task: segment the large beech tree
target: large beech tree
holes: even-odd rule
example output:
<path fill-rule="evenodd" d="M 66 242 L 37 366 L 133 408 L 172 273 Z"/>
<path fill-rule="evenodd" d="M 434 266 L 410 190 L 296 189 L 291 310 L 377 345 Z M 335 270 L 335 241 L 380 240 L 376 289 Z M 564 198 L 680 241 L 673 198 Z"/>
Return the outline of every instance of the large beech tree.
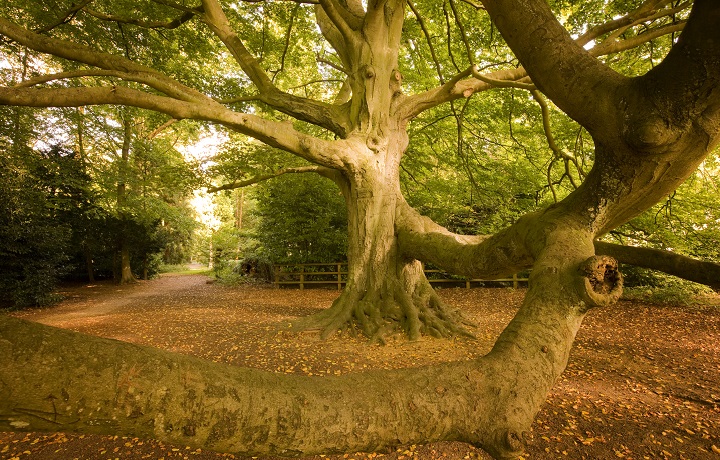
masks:
<path fill-rule="evenodd" d="M 513 458 L 521 453 L 531 422 L 553 383 L 564 368 L 576 333 L 588 309 L 609 304 L 619 297 L 623 283 L 614 259 L 596 254 L 594 240 L 655 204 L 685 180 L 717 144 L 720 125 L 720 5 L 713 0 L 695 0 L 689 18 L 622 40 L 632 26 L 682 14 L 683 9 L 666 0 L 648 0 L 623 16 L 591 28 L 576 39 L 568 33 L 544 0 L 486 0 L 476 5 L 478 18 L 487 13 L 523 66 L 483 73 L 473 64 L 431 89 L 405 94 L 400 58 L 404 22 L 411 13 L 432 45 L 431 22 L 422 20 L 422 8 L 404 0 L 319 0 L 312 5 L 320 31 L 334 51 L 332 65 L 344 74 L 341 89 L 328 100 L 311 99 L 281 88 L 248 47 L 257 35 L 242 35 L 241 4 L 211 0 L 195 3 L 152 0 L 138 12 L 160 14 L 150 19 L 122 12 L 123 2 L 85 2 L 69 5 L 55 21 L 35 22 L 18 6 L 0 20 L 0 34 L 19 46 L 58 58 L 69 67 L 0 89 L 0 103 L 31 106 L 129 105 L 162 112 L 172 117 L 212 121 L 308 160 L 340 186 L 348 204 L 350 277 L 347 288 L 330 309 L 305 323 L 329 333 L 352 321 L 371 337 L 398 323 L 412 338 L 423 332 L 443 335 L 461 330 L 455 317 L 440 304 L 422 274 L 420 261 L 427 261 L 454 273 L 487 278 L 533 267 L 525 302 L 488 355 L 477 360 L 430 367 L 325 378 L 284 376 L 218 365 L 142 347 L 80 335 L 6 317 L 0 318 L 0 427 L 6 429 L 79 431 L 143 436 L 228 452 L 292 455 L 377 449 L 440 440 L 460 440 L 481 446 L 497 458 Z M 586 129 L 595 143 L 594 165 L 577 189 L 551 207 L 523 217 L 503 231 L 485 238 L 455 235 L 416 212 L 404 200 L 398 182 L 400 160 L 409 143 L 406 127 L 418 115 L 439 105 L 505 86 L 523 87 L 544 104 L 544 96 Z M 124 31 L 131 27 L 174 30 L 192 26 L 196 36 L 225 47 L 216 58 L 234 60 L 257 92 L 249 94 L 229 84 L 216 92 L 177 67 L 132 58 L 133 54 L 96 49 L 82 30 L 102 21 L 113 21 Z M 643 75 L 630 77 L 619 74 L 596 57 L 683 28 L 682 34 L 662 62 Z M 259 110 L 235 111 L 230 104 L 253 99 L 300 122 L 293 124 L 274 120 Z M 466 43 L 470 64 L 474 61 L 466 23 L 456 21 L 461 49 Z M 191 69 L 199 69 L 194 52 L 179 50 Z M 445 10 L 448 26 L 458 5 L 451 1 Z M 326 134 L 311 135 L 307 123 L 323 129 Z M 566 155 L 547 137 L 555 155 Z M 594 39 L 599 43 L 588 51 L 582 47 Z"/>

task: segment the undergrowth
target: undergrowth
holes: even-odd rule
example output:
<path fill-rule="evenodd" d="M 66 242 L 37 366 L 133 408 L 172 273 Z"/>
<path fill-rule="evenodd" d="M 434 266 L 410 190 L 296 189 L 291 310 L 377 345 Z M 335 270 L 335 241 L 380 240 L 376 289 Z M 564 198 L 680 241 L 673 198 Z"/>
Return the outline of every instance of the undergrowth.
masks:
<path fill-rule="evenodd" d="M 648 285 L 625 288 L 623 295 L 624 299 L 641 301 L 653 304 L 677 306 L 687 306 L 702 303 L 703 296 L 712 295 L 713 291 L 709 287 L 699 284 L 683 280 L 674 279 L 663 285 Z"/>

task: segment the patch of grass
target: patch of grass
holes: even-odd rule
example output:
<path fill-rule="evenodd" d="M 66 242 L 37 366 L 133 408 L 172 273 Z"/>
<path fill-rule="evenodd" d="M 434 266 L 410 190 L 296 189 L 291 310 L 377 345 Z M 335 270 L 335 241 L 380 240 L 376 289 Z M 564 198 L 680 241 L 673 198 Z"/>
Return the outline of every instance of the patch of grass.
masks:
<path fill-rule="evenodd" d="M 185 265 L 161 265 L 159 272 L 164 274 L 185 275 L 191 275 L 189 274 L 198 275 L 213 276 L 213 270 L 206 267 L 206 266 L 201 269 L 192 269 Z"/>
<path fill-rule="evenodd" d="M 638 286 L 625 289 L 623 295 L 625 299 L 641 301 L 653 304 L 675 306 L 688 306 L 704 302 L 702 298 L 713 293 L 711 289 L 706 286 L 691 282 L 682 280 L 673 280 L 662 286 Z"/>

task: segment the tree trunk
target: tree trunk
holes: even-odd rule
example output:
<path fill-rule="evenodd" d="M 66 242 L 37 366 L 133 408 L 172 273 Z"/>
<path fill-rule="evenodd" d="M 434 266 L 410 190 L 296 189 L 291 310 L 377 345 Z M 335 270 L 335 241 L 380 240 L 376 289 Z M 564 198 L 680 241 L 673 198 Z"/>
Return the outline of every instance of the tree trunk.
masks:
<path fill-rule="evenodd" d="M 88 283 L 95 283 L 94 270 L 94 263 L 92 258 L 92 254 L 87 244 L 82 244 L 84 257 L 86 269 L 88 277 Z"/>
<path fill-rule="evenodd" d="M 123 127 L 123 142 L 118 173 L 119 174 L 116 192 L 116 197 L 117 213 L 122 223 L 126 222 L 130 218 L 126 208 L 127 206 L 127 177 L 129 173 L 129 160 L 132 136 L 132 127 L 130 118 L 126 111 L 123 111 L 122 119 Z M 132 273 L 130 257 L 130 251 L 125 233 L 126 231 L 124 224 L 120 231 L 124 233 L 119 235 L 120 257 L 120 275 L 119 284 L 127 284 L 136 281 Z"/>
<path fill-rule="evenodd" d="M 396 224 L 398 204 L 404 202 L 399 187 L 398 166 L 406 135 L 402 132 L 396 142 L 370 153 L 366 162 L 353 168 L 351 173 L 340 174 L 341 178 L 336 180 L 345 197 L 348 215 L 348 279 L 344 291 L 328 310 L 296 322 L 298 329 L 320 329 L 323 338 L 343 329 L 357 330 L 373 340 L 382 341 L 384 336 L 397 332 L 405 333 L 412 341 L 423 335 L 442 337 L 468 333 L 463 326 L 464 322 L 459 312 L 451 310 L 443 304 L 426 278 L 420 261 L 403 256 L 399 249 Z"/>
<path fill-rule="evenodd" d="M 123 240 L 121 243 L 120 255 L 121 263 L 121 274 L 119 284 L 125 284 L 132 283 L 136 281 L 132 273 L 130 261 L 130 251 L 127 243 Z"/>
<path fill-rule="evenodd" d="M 112 280 L 119 284 L 120 277 L 119 266 L 117 259 L 118 259 L 118 251 L 116 250 L 112 252 Z"/>
<path fill-rule="evenodd" d="M 235 219 L 235 228 L 240 229 L 244 228 L 243 227 L 244 200 L 244 189 L 239 189 L 241 190 L 235 192 L 235 213 L 234 211 Z"/>

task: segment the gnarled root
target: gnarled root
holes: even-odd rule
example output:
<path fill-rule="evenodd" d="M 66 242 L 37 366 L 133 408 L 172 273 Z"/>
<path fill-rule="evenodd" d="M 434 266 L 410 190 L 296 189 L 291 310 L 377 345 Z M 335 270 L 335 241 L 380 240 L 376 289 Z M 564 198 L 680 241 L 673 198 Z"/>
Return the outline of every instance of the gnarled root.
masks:
<path fill-rule="evenodd" d="M 375 289 L 361 290 L 351 282 L 330 308 L 314 315 L 293 322 L 294 330 L 321 330 L 321 338 L 327 338 L 336 332 L 345 330 L 358 331 L 375 342 L 384 342 L 384 337 L 396 333 L 404 333 L 411 340 L 417 340 L 423 335 L 429 335 L 434 337 L 473 336 L 465 327 L 471 325 L 459 312 L 448 308 L 434 291 L 427 280 L 422 280 L 415 285 L 413 290 L 409 291 L 398 281 L 384 283 Z"/>

